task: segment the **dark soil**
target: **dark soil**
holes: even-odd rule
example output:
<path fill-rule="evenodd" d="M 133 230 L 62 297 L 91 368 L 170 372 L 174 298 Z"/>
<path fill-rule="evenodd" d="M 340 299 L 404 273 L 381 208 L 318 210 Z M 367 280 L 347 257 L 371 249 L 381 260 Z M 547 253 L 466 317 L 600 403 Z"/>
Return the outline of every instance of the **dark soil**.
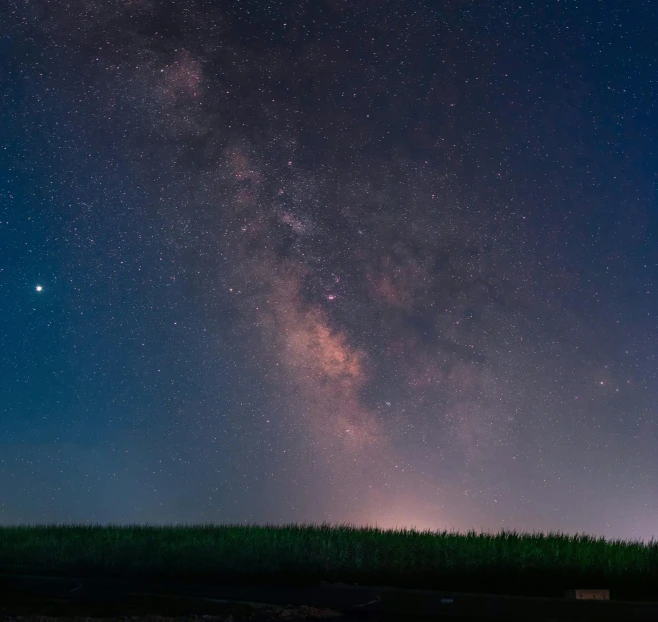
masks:
<path fill-rule="evenodd" d="M 299 621 L 334 619 L 343 616 L 340 612 L 325 608 L 305 606 L 284 606 L 272 604 L 185 597 L 174 595 L 121 593 L 108 590 L 106 594 L 95 593 L 86 599 L 74 598 L 74 592 L 63 592 L 60 597 L 39 595 L 39 590 L 19 589 L 0 578 L 0 621 L 31 622 L 45 622 L 45 618 L 70 621 L 87 619 L 112 620 L 148 619 L 152 622 L 170 620 L 209 622 L 260 622 L 276 620 Z"/>

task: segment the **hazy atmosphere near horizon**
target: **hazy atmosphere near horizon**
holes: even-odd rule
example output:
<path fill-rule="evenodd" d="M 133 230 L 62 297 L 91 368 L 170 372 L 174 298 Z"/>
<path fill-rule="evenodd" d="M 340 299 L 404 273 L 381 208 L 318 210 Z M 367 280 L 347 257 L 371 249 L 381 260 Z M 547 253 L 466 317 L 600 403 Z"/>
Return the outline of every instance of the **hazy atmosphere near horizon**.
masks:
<path fill-rule="evenodd" d="M 652 1 L 311 1 L 4 0 L 0 12 L 0 523 L 342 523 L 440 530 L 559 531 L 628 539 L 658 538 L 658 83 L 657 4 Z"/>

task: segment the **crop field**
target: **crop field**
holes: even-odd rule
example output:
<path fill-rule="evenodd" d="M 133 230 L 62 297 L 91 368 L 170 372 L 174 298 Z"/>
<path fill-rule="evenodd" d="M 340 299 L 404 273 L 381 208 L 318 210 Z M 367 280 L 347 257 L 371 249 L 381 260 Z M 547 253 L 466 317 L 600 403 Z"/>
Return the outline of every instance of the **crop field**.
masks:
<path fill-rule="evenodd" d="M 54 525 L 0 527 L 0 574 L 21 574 L 71 576 L 136 577 L 167 581 L 223 584 L 257 582 L 272 584 L 309 585 L 322 581 L 482 593 L 562 597 L 566 588 L 609 589 L 614 600 L 658 600 L 658 542 L 611 541 L 584 535 L 524 534 L 508 531 L 490 534 L 359 528 L 349 525 L 211 525 L 147 526 Z"/>

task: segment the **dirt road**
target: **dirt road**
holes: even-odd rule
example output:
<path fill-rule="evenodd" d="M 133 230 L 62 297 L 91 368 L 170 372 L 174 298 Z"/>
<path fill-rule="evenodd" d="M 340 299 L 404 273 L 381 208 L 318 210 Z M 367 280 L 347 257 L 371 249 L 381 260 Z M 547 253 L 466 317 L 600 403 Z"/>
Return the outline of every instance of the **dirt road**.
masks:
<path fill-rule="evenodd" d="M 42 612 L 29 610 L 34 602 L 52 612 L 62 611 L 60 616 L 113 617 L 143 616 L 149 613 L 173 617 L 193 614 L 214 616 L 217 621 L 299 620 L 335 619 L 344 622 L 381 622 L 453 619 L 487 621 L 598 621 L 656 622 L 658 618 L 658 604 L 615 601 L 573 601 L 561 599 L 524 597 L 358 586 L 339 584 L 321 584 L 309 587 L 258 585 L 191 585 L 130 580 L 42 577 L 19 575 L 0 576 L 0 619 L 20 610 L 23 615 Z"/>

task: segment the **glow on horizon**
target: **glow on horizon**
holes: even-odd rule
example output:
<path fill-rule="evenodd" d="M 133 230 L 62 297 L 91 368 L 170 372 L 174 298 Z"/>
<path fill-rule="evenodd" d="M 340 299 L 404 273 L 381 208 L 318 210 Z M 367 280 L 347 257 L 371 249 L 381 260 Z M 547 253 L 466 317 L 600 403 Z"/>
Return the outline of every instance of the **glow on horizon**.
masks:
<path fill-rule="evenodd" d="M 422 500 L 413 499 L 412 495 L 407 494 L 391 503 L 388 508 L 382 507 L 374 508 L 361 512 L 350 521 L 359 526 L 375 528 L 382 530 L 414 530 L 418 532 L 428 531 L 433 532 L 458 531 L 453 517 L 446 517 L 439 506 L 432 507 L 432 505 Z"/>

